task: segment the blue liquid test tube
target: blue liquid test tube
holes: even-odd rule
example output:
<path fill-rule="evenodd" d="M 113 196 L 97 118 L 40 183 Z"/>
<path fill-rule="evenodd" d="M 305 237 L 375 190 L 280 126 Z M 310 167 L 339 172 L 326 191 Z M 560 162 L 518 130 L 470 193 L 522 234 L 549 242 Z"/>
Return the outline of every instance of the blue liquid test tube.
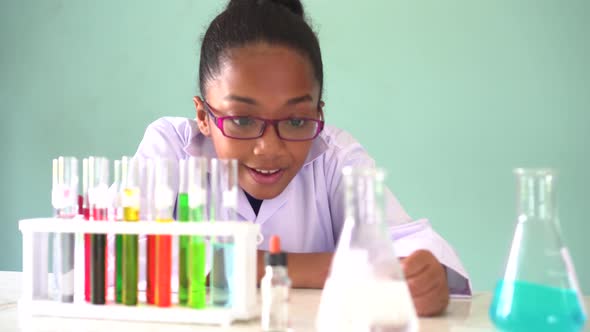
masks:
<path fill-rule="evenodd" d="M 237 199 L 238 186 L 237 169 L 237 161 L 234 159 L 211 159 L 211 191 L 209 211 L 209 215 L 210 221 L 218 222 L 221 221 L 236 221 Z M 218 307 L 232 307 L 233 277 L 233 259 L 234 243 L 233 238 L 221 236 L 212 240 L 212 247 L 213 257 L 210 281 L 210 301 L 213 306 Z"/>

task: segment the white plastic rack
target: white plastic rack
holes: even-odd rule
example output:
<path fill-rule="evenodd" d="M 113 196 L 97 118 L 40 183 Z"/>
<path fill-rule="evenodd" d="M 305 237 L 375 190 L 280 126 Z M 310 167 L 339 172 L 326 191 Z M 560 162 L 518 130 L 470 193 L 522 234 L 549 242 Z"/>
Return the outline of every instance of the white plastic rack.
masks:
<path fill-rule="evenodd" d="M 156 322 L 193 323 L 221 325 L 228 325 L 237 320 L 251 320 L 259 315 L 256 293 L 256 254 L 259 225 L 247 222 L 182 222 L 162 223 L 141 221 L 137 222 L 91 222 L 77 219 L 36 218 L 19 221 L 19 228 L 22 234 L 23 257 L 22 262 L 23 273 L 22 288 L 22 295 L 18 305 L 20 315 L 31 316 L 47 316 Z M 175 304 L 167 309 L 142 303 L 135 306 L 115 304 L 111 293 L 106 305 L 93 305 L 83 300 L 84 285 L 82 281 L 84 276 L 83 234 L 93 234 L 182 235 L 195 235 L 207 237 L 230 236 L 234 239 L 232 307 L 228 308 L 208 307 L 204 309 L 195 309 Z M 34 289 L 39 287 L 33 277 L 41 271 L 48 271 L 48 259 L 39 259 L 39 253 L 50 253 L 48 234 L 67 233 L 75 234 L 75 294 L 73 303 L 65 303 L 35 296 Z M 46 281 L 41 287 L 47 287 Z"/>

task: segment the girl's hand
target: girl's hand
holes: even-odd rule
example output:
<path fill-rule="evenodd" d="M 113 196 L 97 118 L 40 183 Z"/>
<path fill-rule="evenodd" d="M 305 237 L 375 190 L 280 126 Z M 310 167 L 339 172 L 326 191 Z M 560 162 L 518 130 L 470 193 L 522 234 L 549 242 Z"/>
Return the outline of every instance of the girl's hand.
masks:
<path fill-rule="evenodd" d="M 400 260 L 411 295 L 418 315 L 421 316 L 432 316 L 441 314 L 446 308 L 449 302 L 449 291 L 447 283 L 445 270 L 443 266 L 434 256 L 430 251 L 424 250 L 419 250 Z"/>

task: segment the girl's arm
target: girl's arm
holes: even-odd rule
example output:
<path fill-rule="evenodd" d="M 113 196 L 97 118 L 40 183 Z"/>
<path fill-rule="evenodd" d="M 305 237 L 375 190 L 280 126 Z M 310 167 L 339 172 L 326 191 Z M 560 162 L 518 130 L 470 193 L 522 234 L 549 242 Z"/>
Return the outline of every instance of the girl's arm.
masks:
<path fill-rule="evenodd" d="M 443 265 L 427 250 L 419 250 L 406 257 L 401 259 L 401 264 L 418 316 L 435 316 L 444 312 L 449 302 L 449 290 Z M 333 253 L 288 253 L 288 274 L 292 281 L 292 288 L 305 288 L 322 289 L 329 272 Z M 263 276 L 265 268 L 264 261 L 264 251 L 258 251 L 257 282 L 259 283 Z"/>
<path fill-rule="evenodd" d="M 291 280 L 293 288 L 310 288 L 319 289 L 323 288 L 326 279 L 329 271 L 333 255 L 333 253 L 327 252 L 323 253 L 287 253 L 288 267 L 288 273 Z M 257 258 L 257 282 L 259 283 L 263 276 L 265 270 L 264 255 L 265 251 L 259 250 Z"/>

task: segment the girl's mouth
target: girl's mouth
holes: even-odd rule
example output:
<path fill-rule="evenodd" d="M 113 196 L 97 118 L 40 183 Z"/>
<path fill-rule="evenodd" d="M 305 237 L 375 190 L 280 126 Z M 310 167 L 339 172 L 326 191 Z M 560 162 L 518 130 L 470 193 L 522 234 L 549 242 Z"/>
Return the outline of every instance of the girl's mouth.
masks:
<path fill-rule="evenodd" d="M 276 168 L 253 168 L 247 167 L 250 174 L 254 181 L 260 184 L 271 185 L 277 183 L 281 178 L 284 173 L 284 169 Z"/>

